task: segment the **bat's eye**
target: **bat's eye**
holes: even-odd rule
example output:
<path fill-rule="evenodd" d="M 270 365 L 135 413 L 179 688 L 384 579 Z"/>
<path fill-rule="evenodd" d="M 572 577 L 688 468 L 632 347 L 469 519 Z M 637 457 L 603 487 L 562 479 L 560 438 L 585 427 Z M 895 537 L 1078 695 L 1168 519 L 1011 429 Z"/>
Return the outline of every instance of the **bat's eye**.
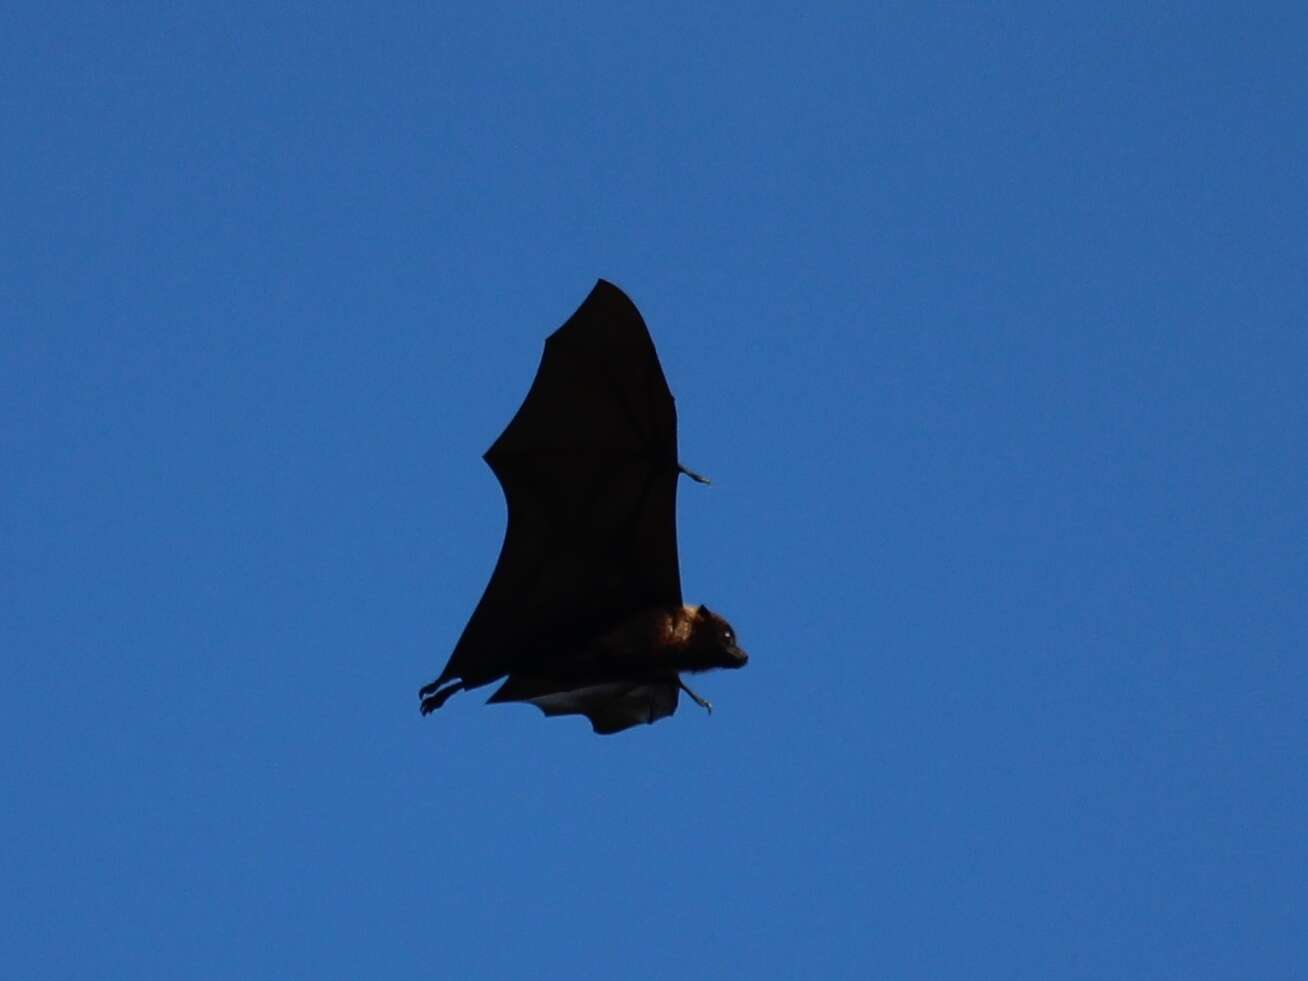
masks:
<path fill-rule="evenodd" d="M 728 644 L 734 644 L 734 633 L 729 629 L 722 632 L 722 639 Z"/>

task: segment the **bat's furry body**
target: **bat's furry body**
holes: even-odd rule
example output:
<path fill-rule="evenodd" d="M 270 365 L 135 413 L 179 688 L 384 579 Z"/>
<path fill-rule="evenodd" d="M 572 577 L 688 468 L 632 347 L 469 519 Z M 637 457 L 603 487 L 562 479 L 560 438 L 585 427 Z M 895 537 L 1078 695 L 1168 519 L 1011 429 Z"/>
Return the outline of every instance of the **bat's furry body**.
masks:
<path fill-rule="evenodd" d="M 670 610 L 652 609 L 640 612 L 571 656 L 544 660 L 541 673 L 514 674 L 490 697 L 489 702 L 522 701 L 537 705 L 546 715 L 583 714 L 591 718 L 595 731 L 606 735 L 639 723 L 651 723 L 674 713 L 681 684 L 678 673 L 743 666 L 748 657 L 735 643 L 733 628 L 722 618 L 705 607 L 684 606 Z"/>

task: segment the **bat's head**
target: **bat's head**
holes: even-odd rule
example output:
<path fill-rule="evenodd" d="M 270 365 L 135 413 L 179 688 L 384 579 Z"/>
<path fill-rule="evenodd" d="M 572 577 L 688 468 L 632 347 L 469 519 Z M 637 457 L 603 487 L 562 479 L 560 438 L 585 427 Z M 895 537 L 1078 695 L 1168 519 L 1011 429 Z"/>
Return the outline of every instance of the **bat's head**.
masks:
<path fill-rule="evenodd" d="M 716 668 L 740 668 L 748 662 L 748 654 L 738 646 L 734 630 L 726 620 L 704 606 L 690 608 L 691 616 L 690 632 L 684 651 L 685 670 L 700 671 Z"/>

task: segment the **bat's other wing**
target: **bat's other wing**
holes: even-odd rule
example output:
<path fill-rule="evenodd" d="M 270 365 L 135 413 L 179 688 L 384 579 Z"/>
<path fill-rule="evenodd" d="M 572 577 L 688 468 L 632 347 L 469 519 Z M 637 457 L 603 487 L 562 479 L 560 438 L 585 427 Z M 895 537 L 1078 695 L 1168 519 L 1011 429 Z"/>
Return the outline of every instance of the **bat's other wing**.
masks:
<path fill-rule="evenodd" d="M 548 716 L 577 714 L 586 716 L 597 734 L 614 734 L 636 725 L 649 724 L 675 713 L 678 702 L 678 685 L 674 682 L 653 681 L 637 683 L 619 681 L 590 686 L 523 699 L 537 706 Z"/>
<path fill-rule="evenodd" d="M 492 577 L 439 680 L 461 678 L 466 688 L 474 688 L 547 657 L 566 656 L 571 640 L 584 640 L 646 607 L 681 605 L 675 522 L 678 469 L 675 406 L 647 329 L 633 303 L 615 286 L 601 279 L 575 314 L 547 339 L 537 374 L 522 407 L 484 456 L 503 487 L 509 512 L 505 540 Z"/>

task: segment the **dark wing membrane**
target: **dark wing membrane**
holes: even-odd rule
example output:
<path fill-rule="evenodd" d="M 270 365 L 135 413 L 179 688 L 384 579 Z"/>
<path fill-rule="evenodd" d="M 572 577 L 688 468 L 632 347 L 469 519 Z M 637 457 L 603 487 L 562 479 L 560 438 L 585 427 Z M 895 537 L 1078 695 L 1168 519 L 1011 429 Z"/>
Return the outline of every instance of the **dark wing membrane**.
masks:
<path fill-rule="evenodd" d="M 675 498 L 678 475 L 675 406 L 646 327 L 634 305 L 617 287 L 601 280 L 574 315 L 547 340 L 538 372 L 521 409 L 484 456 L 507 496 L 508 524 L 501 554 L 486 590 L 454 650 L 442 679 L 459 677 L 471 689 L 554 652 L 566 654 L 569 641 L 587 638 L 648 606 L 681 604 L 675 523 Z"/>

